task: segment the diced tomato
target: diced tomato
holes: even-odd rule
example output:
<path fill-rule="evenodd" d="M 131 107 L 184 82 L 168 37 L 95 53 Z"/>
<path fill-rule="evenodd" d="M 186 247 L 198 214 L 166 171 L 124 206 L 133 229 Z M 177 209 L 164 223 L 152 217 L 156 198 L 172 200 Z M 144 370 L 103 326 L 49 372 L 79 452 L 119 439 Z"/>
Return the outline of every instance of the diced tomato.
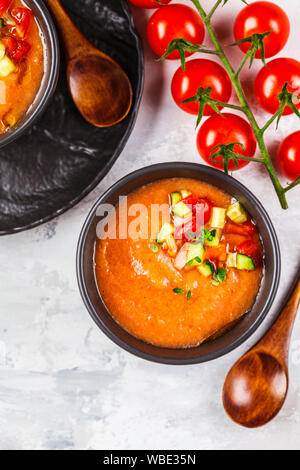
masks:
<path fill-rule="evenodd" d="M 0 0 L 0 17 L 2 17 L 2 16 L 8 9 L 12 1 L 13 0 Z"/>
<path fill-rule="evenodd" d="M 228 233 L 225 236 L 225 242 L 228 246 L 229 251 L 232 252 L 236 250 L 237 246 L 244 242 L 244 241 L 249 240 L 249 237 L 244 235 Z"/>
<path fill-rule="evenodd" d="M 254 262 L 256 267 L 260 266 L 261 265 L 262 257 L 261 250 L 259 246 L 251 240 L 247 240 L 240 244 L 236 249 L 238 253 L 246 255 L 253 259 Z"/>
<path fill-rule="evenodd" d="M 11 15 L 15 20 L 17 24 L 11 28 L 11 32 L 19 37 L 23 39 L 26 35 L 29 29 L 31 21 L 32 15 L 32 11 L 27 8 L 18 7 L 13 9 L 12 8 Z"/>
<path fill-rule="evenodd" d="M 201 198 L 198 197 L 194 195 L 190 195 L 183 199 L 181 201 L 187 205 L 192 206 L 193 215 L 197 217 L 197 219 L 198 223 L 203 225 L 204 226 L 210 220 L 212 209 L 212 205 L 207 199 Z"/>
<path fill-rule="evenodd" d="M 248 221 L 242 224 L 237 224 L 233 222 L 229 221 L 228 220 L 224 228 L 224 232 L 226 233 L 242 235 L 246 236 L 251 237 L 255 234 L 255 225 L 250 221 Z"/>
<path fill-rule="evenodd" d="M 193 217 L 177 228 L 175 232 L 175 239 L 178 240 L 182 240 L 188 242 L 192 240 L 194 238 L 200 235 L 201 227 L 197 227 L 196 218 L 194 215 Z M 192 237 L 190 233 L 194 233 Z"/>
<path fill-rule="evenodd" d="M 7 36 L 2 38 L 3 43 L 6 48 L 7 55 L 15 62 L 20 62 L 28 53 L 31 48 L 30 44 L 28 44 L 25 40 L 21 40 L 13 37 Z"/>
<path fill-rule="evenodd" d="M 227 255 L 226 250 L 226 246 L 225 244 L 221 244 L 217 246 L 207 246 L 206 249 L 205 255 L 205 259 L 210 260 L 215 260 L 223 262 L 226 261 Z"/>

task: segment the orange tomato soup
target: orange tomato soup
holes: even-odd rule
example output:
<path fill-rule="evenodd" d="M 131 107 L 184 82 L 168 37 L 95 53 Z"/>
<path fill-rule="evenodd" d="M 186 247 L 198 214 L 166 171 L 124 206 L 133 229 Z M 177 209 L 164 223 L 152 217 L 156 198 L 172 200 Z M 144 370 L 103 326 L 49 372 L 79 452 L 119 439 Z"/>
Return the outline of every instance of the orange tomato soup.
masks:
<path fill-rule="evenodd" d="M 136 337 L 154 345 L 171 348 L 187 348 L 196 346 L 221 332 L 244 315 L 250 309 L 254 302 L 259 289 L 262 275 L 262 249 L 255 226 L 249 223 L 237 225 L 228 219 L 228 227 L 210 233 L 218 232 L 220 238 L 218 247 L 206 247 L 202 260 L 208 267 L 213 266 L 214 275 L 206 277 L 199 272 L 197 258 L 195 262 L 197 266 L 185 265 L 181 270 L 176 267 L 176 257 L 185 242 L 181 240 L 176 240 L 176 255 L 168 249 L 165 243 L 159 245 L 154 239 L 109 239 L 97 240 L 95 255 L 95 274 L 100 294 L 109 311 L 113 317 L 123 328 Z M 209 201 L 211 206 L 228 209 L 232 202 L 230 196 L 216 187 L 193 179 L 177 178 L 158 181 L 140 188 L 128 195 L 128 207 L 133 204 L 144 204 L 150 211 L 150 204 L 169 204 L 171 192 L 185 190 Z M 236 257 L 237 247 L 255 247 L 256 269 L 252 271 L 227 268 L 226 259 L 231 251 Z M 226 279 L 220 278 L 215 273 L 226 273 Z M 128 216 L 128 225 L 134 218 Z M 211 227 L 209 221 L 206 225 L 208 231 Z M 151 217 L 147 221 L 150 230 Z M 120 224 L 117 219 L 117 231 Z"/>
<path fill-rule="evenodd" d="M 26 113 L 33 102 L 40 87 L 44 72 L 44 48 L 40 30 L 36 20 L 26 3 L 18 0 L 14 0 L 9 3 L 9 8 L 1 15 L 0 42 L 0 130 L 3 133 L 18 123 L 18 122 Z"/>

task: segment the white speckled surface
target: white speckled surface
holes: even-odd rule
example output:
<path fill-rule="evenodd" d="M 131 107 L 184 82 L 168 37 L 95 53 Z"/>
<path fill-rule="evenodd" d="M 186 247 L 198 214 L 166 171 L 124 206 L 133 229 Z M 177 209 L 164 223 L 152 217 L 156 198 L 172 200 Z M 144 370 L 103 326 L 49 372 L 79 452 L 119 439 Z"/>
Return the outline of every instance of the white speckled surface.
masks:
<path fill-rule="evenodd" d="M 112 170 L 95 191 L 74 209 L 54 221 L 32 231 L 0 239 L 0 449 L 278 449 L 300 449 L 300 318 L 296 324 L 292 340 L 290 367 L 291 383 L 288 399 L 280 415 L 266 427 L 256 430 L 247 430 L 231 423 L 224 412 L 221 401 L 222 384 L 227 372 L 236 359 L 266 331 L 288 286 L 296 273 L 300 255 L 299 231 L 300 205 L 300 186 L 288 194 L 290 209 L 286 212 L 281 210 L 271 184 L 263 171 L 254 164 L 234 175 L 249 187 L 263 203 L 273 219 L 281 244 L 283 268 L 279 292 L 271 313 L 255 335 L 245 344 L 227 356 L 211 363 L 187 367 L 164 366 L 145 362 L 119 349 L 99 331 L 85 310 L 78 292 L 75 274 L 75 250 L 80 229 L 91 206 L 99 195 L 119 178 L 135 169 L 152 163 L 176 160 L 200 162 L 195 146 L 194 118 L 180 111 L 173 102 L 170 95 L 169 81 L 178 64 L 173 62 L 164 64 L 157 63 L 146 45 L 146 82 L 143 100 L 137 124 L 126 148 Z M 300 57 L 299 0 L 278 0 L 278 4 L 284 7 L 292 21 L 292 34 L 282 56 Z M 231 0 L 225 8 L 217 13 L 214 22 L 225 44 L 232 43 L 231 30 L 233 18 L 240 7 L 240 0 Z M 274 154 L 280 140 L 289 133 L 300 128 L 296 117 L 289 117 L 282 120 L 279 132 L 272 129 L 268 139 Z M 134 8 L 137 23 L 143 37 L 148 13 Z M 246 71 L 243 77 L 250 90 L 255 73 Z M 236 50 L 234 62 L 238 61 L 240 53 Z M 211 4 L 211 0 L 203 0 L 205 6 Z M 260 113 L 261 121 L 266 117 Z"/>

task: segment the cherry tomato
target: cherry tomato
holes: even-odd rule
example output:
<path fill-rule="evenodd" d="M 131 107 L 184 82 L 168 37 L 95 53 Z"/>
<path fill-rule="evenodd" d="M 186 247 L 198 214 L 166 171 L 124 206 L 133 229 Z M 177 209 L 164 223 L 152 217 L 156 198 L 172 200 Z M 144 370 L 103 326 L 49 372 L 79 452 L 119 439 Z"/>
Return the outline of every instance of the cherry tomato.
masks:
<path fill-rule="evenodd" d="M 286 138 L 281 144 L 279 148 L 278 153 L 277 159 L 279 168 L 283 175 L 290 180 L 295 180 L 300 174 L 300 131 L 297 131 Z"/>
<path fill-rule="evenodd" d="M 24 40 L 18 39 L 14 37 L 7 37 L 2 37 L 2 41 L 7 51 L 7 55 L 15 62 L 20 62 L 28 53 L 31 48 L 30 44 L 29 44 Z"/>
<path fill-rule="evenodd" d="M 257 76 L 255 84 L 255 92 L 257 100 L 263 109 L 272 114 L 273 114 L 278 110 L 279 104 L 278 96 L 286 82 L 289 82 L 288 90 L 300 96 L 300 64 L 297 60 L 286 58 L 280 58 L 270 61 L 267 65 L 267 67 L 263 67 Z M 293 110 L 287 105 L 283 114 L 288 115 L 293 113 Z M 294 102 L 297 108 L 300 109 L 300 100 L 295 97 Z"/>
<path fill-rule="evenodd" d="M 248 221 L 242 224 L 237 224 L 231 221 L 227 221 L 224 228 L 224 232 L 227 234 L 236 234 L 238 235 L 252 237 L 255 233 L 255 227 L 251 221 Z"/>
<path fill-rule="evenodd" d="M 149 9 L 159 8 L 161 5 L 155 0 L 129 0 L 131 3 L 139 7 Z M 166 4 L 170 3 L 171 0 L 160 0 L 160 2 L 166 5 Z"/>
<path fill-rule="evenodd" d="M 239 253 L 248 256 L 254 261 L 256 267 L 258 267 L 261 263 L 262 258 L 261 251 L 258 245 L 252 241 L 248 240 L 243 242 L 239 245 L 238 246 L 236 250 L 238 254 Z"/>
<path fill-rule="evenodd" d="M 195 44 L 202 44 L 205 32 L 203 22 L 197 12 L 188 6 L 178 4 L 161 7 L 153 14 L 149 21 L 147 29 L 148 42 L 153 50 L 158 56 L 162 56 L 166 51 L 169 44 L 173 39 L 184 38 Z M 179 59 L 180 55 L 178 51 L 173 51 L 167 58 L 171 60 Z M 186 52 L 186 57 L 192 55 L 192 53 Z"/>
<path fill-rule="evenodd" d="M 265 53 L 267 58 L 275 55 L 281 51 L 287 42 L 290 31 L 290 22 L 285 12 L 280 7 L 273 3 L 264 1 L 257 1 L 244 8 L 237 17 L 234 28 L 234 33 L 236 41 L 250 36 L 254 34 L 272 31 L 272 33 L 264 39 Z M 249 43 L 243 43 L 238 46 L 245 54 L 252 45 Z M 257 59 L 261 57 L 261 52 L 257 50 L 256 55 Z"/>
<path fill-rule="evenodd" d="M 11 16 L 14 18 L 17 23 L 16 25 L 11 28 L 11 32 L 19 37 L 23 39 L 27 33 L 29 29 L 31 21 L 32 16 L 32 12 L 27 8 L 23 8 L 19 7 L 11 10 Z"/>
<path fill-rule="evenodd" d="M 222 157 L 217 157 L 217 162 L 213 162 L 210 157 L 211 152 L 213 148 L 220 144 L 241 143 L 244 147 L 244 151 L 241 145 L 234 145 L 234 151 L 249 157 L 253 157 L 255 153 L 257 144 L 253 131 L 249 123 L 239 116 L 229 113 L 223 113 L 223 117 L 217 114 L 215 114 L 206 120 L 199 130 L 197 138 L 197 144 L 198 150 L 203 159 L 210 165 L 217 168 L 224 169 Z M 242 168 L 248 164 L 248 161 L 238 160 L 238 168 L 235 168 L 235 165 L 233 161 L 229 161 L 229 171 Z M 218 152 L 217 148 L 213 153 Z"/>
<path fill-rule="evenodd" d="M 224 102 L 228 102 L 231 96 L 232 90 L 232 85 L 229 77 L 225 69 L 215 62 L 205 59 L 195 59 L 187 62 L 185 71 L 184 73 L 181 67 L 177 70 L 172 81 L 171 89 L 173 97 L 177 105 L 183 110 L 191 114 L 197 115 L 199 111 L 199 103 L 195 102 L 187 103 L 183 104 L 182 101 L 195 95 L 199 87 L 205 88 L 210 87 L 212 88 L 211 97 L 216 100 Z M 209 106 L 205 106 L 204 115 L 211 115 L 215 113 Z"/>
<path fill-rule="evenodd" d="M 12 0 L 0 0 L 0 16 L 1 18 L 3 14 L 7 11 L 9 7 L 12 2 Z"/>

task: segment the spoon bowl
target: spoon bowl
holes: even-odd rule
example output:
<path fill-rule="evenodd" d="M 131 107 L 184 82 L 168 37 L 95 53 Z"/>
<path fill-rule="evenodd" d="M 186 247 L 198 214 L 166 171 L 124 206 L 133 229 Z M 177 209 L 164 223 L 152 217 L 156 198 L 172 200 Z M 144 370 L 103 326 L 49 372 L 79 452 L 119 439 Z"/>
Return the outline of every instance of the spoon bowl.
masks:
<path fill-rule="evenodd" d="M 275 417 L 283 406 L 288 390 L 288 377 L 287 372 L 275 357 L 263 352 L 250 352 L 243 357 L 228 374 L 223 391 L 223 402 L 226 411 L 233 421 L 246 427 L 252 428 L 260 426 L 264 423 L 269 421 Z"/>
<path fill-rule="evenodd" d="M 132 92 L 130 83 L 126 74 L 120 67 L 116 67 L 115 63 L 98 54 L 94 54 L 89 56 L 76 58 L 68 65 L 69 86 L 73 99 L 78 109 L 86 120 L 97 127 L 107 127 L 118 123 L 127 115 L 131 107 L 132 99 Z"/>
<path fill-rule="evenodd" d="M 230 418 L 236 423 L 249 428 L 260 427 L 272 420 L 280 411 L 285 401 L 287 395 L 289 379 L 288 374 L 288 360 L 290 340 L 293 327 L 300 301 L 300 281 L 298 276 L 297 282 L 292 294 L 277 320 L 266 335 L 248 352 L 238 360 L 227 375 L 223 389 L 223 405 Z"/>
<path fill-rule="evenodd" d="M 88 122 L 97 127 L 107 127 L 115 125 L 124 119 L 128 114 L 132 105 L 133 94 L 131 84 L 124 70 L 111 58 L 91 44 L 75 26 L 70 19 L 60 4 L 58 0 L 46 0 L 49 7 L 54 15 L 63 40 L 67 65 L 67 78 L 70 91 L 75 104 L 81 114 Z"/>

